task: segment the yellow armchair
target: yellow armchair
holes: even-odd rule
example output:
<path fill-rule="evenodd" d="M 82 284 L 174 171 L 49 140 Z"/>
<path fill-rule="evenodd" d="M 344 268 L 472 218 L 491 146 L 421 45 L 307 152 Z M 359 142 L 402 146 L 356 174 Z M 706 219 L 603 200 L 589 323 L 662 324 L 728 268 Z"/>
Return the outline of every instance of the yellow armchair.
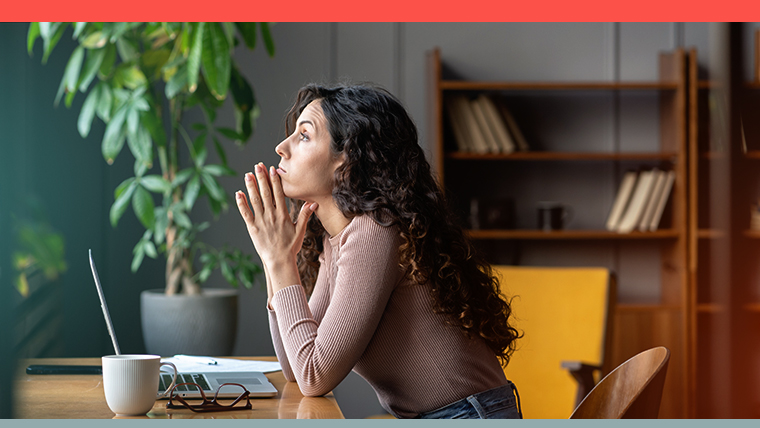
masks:
<path fill-rule="evenodd" d="M 523 414 L 525 418 L 568 418 L 578 404 L 594 385 L 610 368 L 605 365 L 605 354 L 610 345 L 611 322 L 615 299 L 615 277 L 605 268 L 565 268 L 494 266 L 494 272 L 500 280 L 500 292 L 512 302 L 515 327 L 525 335 L 517 344 L 517 349 L 505 370 L 506 377 L 516 384 L 520 395 Z"/>

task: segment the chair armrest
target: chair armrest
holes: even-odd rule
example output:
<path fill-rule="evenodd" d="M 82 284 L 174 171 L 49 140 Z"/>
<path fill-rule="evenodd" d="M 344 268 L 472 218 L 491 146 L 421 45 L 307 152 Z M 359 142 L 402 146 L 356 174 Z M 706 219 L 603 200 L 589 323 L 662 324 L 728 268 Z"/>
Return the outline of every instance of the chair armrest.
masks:
<path fill-rule="evenodd" d="M 594 372 L 603 368 L 599 365 L 595 365 L 584 363 L 580 361 L 561 361 L 561 367 L 567 369 L 576 380 L 578 383 L 576 398 L 575 406 L 576 408 L 585 397 L 595 386 Z"/>

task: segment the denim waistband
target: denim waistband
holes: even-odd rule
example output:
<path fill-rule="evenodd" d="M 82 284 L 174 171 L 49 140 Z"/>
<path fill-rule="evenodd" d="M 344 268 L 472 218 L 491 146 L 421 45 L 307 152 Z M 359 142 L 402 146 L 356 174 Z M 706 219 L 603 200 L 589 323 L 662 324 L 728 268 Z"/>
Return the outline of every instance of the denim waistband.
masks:
<path fill-rule="evenodd" d="M 519 395 L 516 387 L 511 381 L 507 381 L 507 384 L 471 395 L 467 397 L 432 411 L 421 413 L 417 418 L 428 419 L 465 418 L 522 418 L 522 414 Z"/>

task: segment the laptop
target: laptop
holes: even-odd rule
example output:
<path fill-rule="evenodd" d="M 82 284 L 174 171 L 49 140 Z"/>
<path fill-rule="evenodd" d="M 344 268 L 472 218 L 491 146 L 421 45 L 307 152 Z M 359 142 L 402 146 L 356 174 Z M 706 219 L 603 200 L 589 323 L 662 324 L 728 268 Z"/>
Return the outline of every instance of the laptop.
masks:
<path fill-rule="evenodd" d="M 263 372 L 253 371 L 245 372 L 216 372 L 178 373 L 176 384 L 191 382 L 200 385 L 207 397 L 212 398 L 221 385 L 228 383 L 237 383 L 243 385 L 250 393 L 250 397 L 272 397 L 277 395 L 277 390 L 269 381 Z M 90 264 L 107 327 L 116 355 L 121 354 L 106 303 L 93 258 L 90 249 L 89 254 Z M 195 386 L 182 385 L 177 387 L 175 392 L 184 398 L 200 398 L 201 394 Z M 173 374 L 161 372 L 159 376 L 159 384 L 156 398 L 169 398 L 167 397 L 158 397 L 172 382 Z M 237 398 L 241 392 L 239 387 L 231 386 L 226 386 L 219 391 L 218 398 Z"/>

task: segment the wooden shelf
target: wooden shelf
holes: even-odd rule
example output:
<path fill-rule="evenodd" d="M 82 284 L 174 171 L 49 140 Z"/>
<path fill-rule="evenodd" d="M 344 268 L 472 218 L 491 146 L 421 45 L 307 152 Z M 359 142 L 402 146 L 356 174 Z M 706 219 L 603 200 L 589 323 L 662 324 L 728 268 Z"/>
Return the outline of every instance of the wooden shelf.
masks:
<path fill-rule="evenodd" d="M 753 239 L 760 239 L 760 230 L 756 230 L 749 229 L 745 230 L 744 229 L 743 235 L 746 237 Z"/>
<path fill-rule="evenodd" d="M 719 83 L 721 82 L 706 80 L 698 80 L 697 85 L 698 89 L 719 89 L 723 86 Z"/>
<path fill-rule="evenodd" d="M 674 82 L 511 82 L 489 81 L 474 81 L 440 80 L 440 88 L 443 90 L 479 90 L 526 91 L 535 90 L 533 91 L 584 90 L 675 90 L 679 88 L 678 83 Z"/>
<path fill-rule="evenodd" d="M 716 314 L 725 313 L 726 309 L 724 305 L 712 303 L 702 303 L 696 305 L 696 309 L 698 313 L 707 314 Z"/>
<path fill-rule="evenodd" d="M 760 150 L 750 150 L 745 153 L 745 156 L 747 159 L 760 160 Z"/>
<path fill-rule="evenodd" d="M 704 152 L 700 154 L 700 157 L 707 160 L 723 160 L 727 159 L 726 153 L 722 152 L 714 151 L 710 151 L 708 152 Z"/>
<path fill-rule="evenodd" d="M 700 239 L 718 239 L 725 238 L 726 235 L 724 231 L 715 229 L 699 229 L 697 232 L 697 237 Z"/>
<path fill-rule="evenodd" d="M 743 308 L 747 311 L 751 312 L 760 313 L 760 303 L 756 302 L 754 303 L 749 303 L 744 305 Z"/>
<path fill-rule="evenodd" d="M 628 233 L 620 233 L 603 230 L 564 230 L 550 231 L 523 229 L 517 229 L 515 230 L 469 230 L 469 235 L 475 239 L 503 239 L 526 240 L 636 240 L 659 239 L 674 239 L 678 237 L 678 232 L 672 229 L 649 232 L 640 232 L 636 231 Z"/>
<path fill-rule="evenodd" d="M 492 160 L 515 161 L 672 161 L 677 158 L 677 154 L 672 152 L 655 152 L 621 153 L 571 152 L 540 152 L 516 152 L 508 154 L 497 154 L 491 153 L 485 154 L 462 152 L 450 152 L 446 154 L 446 159 L 463 160 Z"/>

